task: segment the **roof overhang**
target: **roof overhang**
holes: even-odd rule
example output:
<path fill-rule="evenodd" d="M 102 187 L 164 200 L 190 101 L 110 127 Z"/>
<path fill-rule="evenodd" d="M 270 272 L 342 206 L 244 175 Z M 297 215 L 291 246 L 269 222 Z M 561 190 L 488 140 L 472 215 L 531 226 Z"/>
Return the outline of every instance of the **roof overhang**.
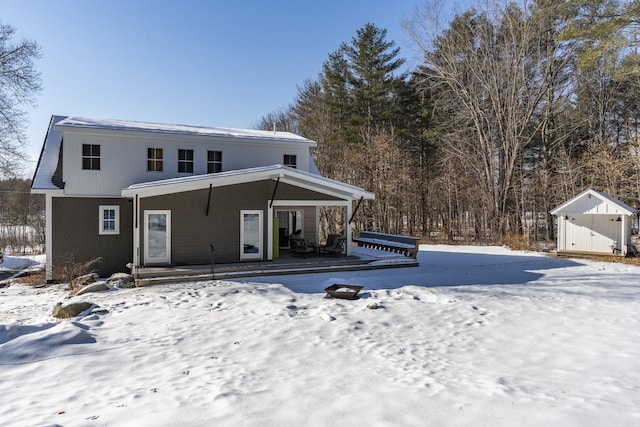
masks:
<path fill-rule="evenodd" d="M 355 200 L 359 199 L 370 200 L 375 199 L 375 195 L 359 187 L 354 186 L 307 172 L 280 165 L 268 166 L 230 171 L 218 173 L 176 178 L 136 184 L 123 189 L 121 193 L 123 197 L 150 197 L 203 189 L 214 187 L 219 187 L 268 180 L 278 180 L 282 183 L 285 183 L 345 200 Z"/>
<path fill-rule="evenodd" d="M 295 146 L 316 147 L 316 142 L 293 133 L 289 132 L 228 128 L 156 123 L 125 120 L 88 118 L 71 116 L 58 121 L 55 126 L 57 130 L 70 133 L 111 135 L 116 134 L 144 137 L 159 137 L 166 136 L 172 139 L 209 139 L 214 138 L 218 141 L 229 141 L 234 143 L 241 142 Z"/>
<path fill-rule="evenodd" d="M 591 189 L 587 189 L 549 212 L 553 215 L 562 215 L 571 213 L 576 214 L 611 215 L 632 215 L 636 210 L 617 199 L 607 194 Z"/>
<path fill-rule="evenodd" d="M 53 183 L 52 179 L 58 164 L 60 148 L 62 141 L 62 132 L 54 127 L 56 124 L 65 119 L 65 116 L 54 116 L 51 117 L 50 122 L 40 154 L 32 182 L 31 192 L 35 194 L 61 193 L 64 192 Z"/>

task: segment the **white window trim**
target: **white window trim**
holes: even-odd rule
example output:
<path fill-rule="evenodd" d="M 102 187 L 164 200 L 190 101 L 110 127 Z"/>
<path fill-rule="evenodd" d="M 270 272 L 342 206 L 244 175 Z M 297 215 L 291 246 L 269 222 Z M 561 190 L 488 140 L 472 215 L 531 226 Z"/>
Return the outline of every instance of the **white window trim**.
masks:
<path fill-rule="evenodd" d="M 119 234 L 120 217 L 119 206 L 115 205 L 99 205 L 99 235 L 115 235 Z M 103 228 L 104 224 L 104 212 L 107 210 L 115 210 L 115 230 L 106 230 Z"/>
<path fill-rule="evenodd" d="M 255 259 L 262 259 L 264 242 L 263 241 L 263 210 L 240 210 L 240 260 Z M 257 214 L 259 223 L 258 238 L 259 238 L 258 245 L 258 253 L 244 253 L 244 239 L 245 235 L 244 222 L 244 216 L 248 214 L 250 215 Z"/>

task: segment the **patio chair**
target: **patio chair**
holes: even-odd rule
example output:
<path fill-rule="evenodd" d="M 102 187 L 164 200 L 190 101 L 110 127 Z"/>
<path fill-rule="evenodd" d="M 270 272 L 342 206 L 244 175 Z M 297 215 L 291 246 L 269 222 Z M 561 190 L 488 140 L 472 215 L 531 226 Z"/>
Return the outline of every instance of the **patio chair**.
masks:
<path fill-rule="evenodd" d="M 347 238 L 341 237 L 336 237 L 334 241 L 333 241 L 331 245 L 325 245 L 324 247 L 320 247 L 320 254 L 327 254 L 333 256 L 340 256 L 344 251 L 344 245 Z"/>
<path fill-rule="evenodd" d="M 311 245 L 305 240 L 301 238 L 290 237 L 290 253 L 293 255 L 297 254 L 305 258 L 307 254 L 315 255 L 315 248 Z"/>

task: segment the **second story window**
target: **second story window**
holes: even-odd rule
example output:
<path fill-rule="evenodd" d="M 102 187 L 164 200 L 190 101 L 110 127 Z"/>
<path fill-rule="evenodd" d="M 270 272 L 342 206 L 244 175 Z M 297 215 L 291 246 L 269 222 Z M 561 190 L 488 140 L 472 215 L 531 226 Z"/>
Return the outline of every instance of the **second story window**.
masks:
<path fill-rule="evenodd" d="M 207 173 L 217 173 L 222 171 L 222 151 L 208 151 L 207 168 Z"/>
<path fill-rule="evenodd" d="M 284 157 L 284 163 L 283 161 L 284 166 L 293 167 L 291 168 L 296 168 L 297 161 L 296 156 L 296 155 L 285 154 Z"/>
<path fill-rule="evenodd" d="M 86 144 L 82 144 L 82 170 L 100 170 L 100 145 Z"/>
<path fill-rule="evenodd" d="M 151 172 L 163 172 L 163 148 L 148 148 L 148 155 L 147 170 Z"/>
<path fill-rule="evenodd" d="M 193 150 L 179 149 L 178 152 L 178 173 L 193 173 L 194 167 L 194 163 Z"/>

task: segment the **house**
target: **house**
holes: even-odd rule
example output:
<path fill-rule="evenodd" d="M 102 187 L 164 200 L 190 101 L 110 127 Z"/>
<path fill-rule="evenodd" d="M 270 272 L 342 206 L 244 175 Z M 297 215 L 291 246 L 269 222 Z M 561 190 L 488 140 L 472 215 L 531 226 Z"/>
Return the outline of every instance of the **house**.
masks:
<path fill-rule="evenodd" d="M 101 276 L 124 270 L 127 264 L 134 266 L 205 264 L 210 262 L 213 249 L 217 262 L 226 263 L 254 260 L 271 260 L 278 256 L 279 248 L 288 245 L 287 236 L 299 228 L 308 240 L 319 240 L 319 209 L 323 206 L 339 206 L 343 211 L 346 225 L 352 218 L 354 201 L 373 200 L 373 194 L 360 188 L 321 176 L 310 153 L 316 142 L 291 133 L 189 126 L 62 116 L 52 116 L 35 173 L 31 192 L 46 195 L 46 226 L 47 278 L 52 281 L 57 270 L 70 264 L 101 258 L 96 267 Z M 351 227 L 345 226 L 345 238 L 351 243 Z M 349 254 L 352 246 L 347 243 L 346 250 Z"/>
<path fill-rule="evenodd" d="M 577 253 L 627 255 L 631 241 L 631 218 L 635 210 L 612 196 L 592 189 L 587 189 L 549 212 L 557 217 L 557 234 L 558 238 L 557 249 L 558 253 Z"/>

